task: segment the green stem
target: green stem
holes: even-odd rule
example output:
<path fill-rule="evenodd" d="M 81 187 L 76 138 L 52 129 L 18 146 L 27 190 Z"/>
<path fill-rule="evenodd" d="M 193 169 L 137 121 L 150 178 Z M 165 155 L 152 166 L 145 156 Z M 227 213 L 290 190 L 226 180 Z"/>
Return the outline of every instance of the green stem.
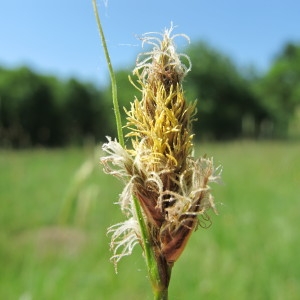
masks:
<path fill-rule="evenodd" d="M 94 12 L 97 24 L 97 25 L 101 39 L 104 52 L 109 71 L 112 87 L 112 94 L 114 110 L 116 120 L 118 139 L 121 146 L 124 147 L 125 144 L 123 135 L 121 118 L 118 101 L 117 96 L 117 87 L 115 75 L 113 69 L 108 51 L 105 37 L 101 23 L 97 7 L 97 0 L 92 0 Z"/>
<path fill-rule="evenodd" d="M 166 289 L 158 291 L 155 291 L 154 294 L 154 300 L 168 300 L 168 288 L 166 288 Z"/>
<path fill-rule="evenodd" d="M 164 258 L 160 254 L 160 252 L 157 247 L 154 243 L 144 219 L 140 205 L 138 200 L 134 195 L 134 204 L 139 224 L 141 231 L 141 238 L 145 256 L 146 263 L 154 295 L 154 300 L 168 300 L 168 286 L 172 267 L 168 265 Z"/>

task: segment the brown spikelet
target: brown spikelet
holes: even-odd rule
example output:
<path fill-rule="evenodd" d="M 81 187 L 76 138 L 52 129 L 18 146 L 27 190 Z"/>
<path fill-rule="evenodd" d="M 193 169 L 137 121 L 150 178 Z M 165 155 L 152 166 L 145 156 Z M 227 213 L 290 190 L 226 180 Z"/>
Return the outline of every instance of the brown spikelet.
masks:
<path fill-rule="evenodd" d="M 205 214 L 206 209 L 215 208 L 209 185 L 210 182 L 219 180 L 220 175 L 216 175 L 212 160 L 205 158 L 196 159 L 192 158 L 193 142 L 193 135 L 191 131 L 191 124 L 195 111 L 195 103 L 190 103 L 186 101 L 183 90 L 182 81 L 190 69 L 190 62 L 187 56 L 177 53 L 174 44 L 174 38 L 179 35 L 171 36 L 173 27 L 162 34 L 162 38 L 145 35 L 143 43 L 148 42 L 154 46 L 152 51 L 140 55 L 134 72 L 138 78 L 136 85 L 142 93 L 141 98 L 133 101 L 130 108 L 127 112 L 127 122 L 126 126 L 129 130 L 127 137 L 131 142 L 132 147 L 128 149 L 119 148 L 117 141 L 110 141 L 103 148 L 110 155 L 102 159 L 108 172 L 125 179 L 126 186 L 120 198 L 121 207 L 134 218 L 136 217 L 132 208 L 132 196 L 137 198 L 142 208 L 145 220 L 152 239 L 151 243 L 155 246 L 158 259 L 170 265 L 176 261 L 184 249 L 191 234 L 199 223 L 198 216 Z M 138 227 L 129 228 L 128 224 L 122 223 L 124 230 L 119 232 L 115 235 L 115 242 L 123 236 L 127 237 L 133 234 L 139 239 L 140 234 Z M 126 255 L 122 252 L 119 256 L 115 253 L 116 258 Z M 186 61 L 188 65 L 182 64 L 182 58 Z M 117 250 L 122 242 L 118 241 Z M 114 167 L 119 168 L 120 174 Z M 132 245 L 133 240 L 129 239 Z"/>

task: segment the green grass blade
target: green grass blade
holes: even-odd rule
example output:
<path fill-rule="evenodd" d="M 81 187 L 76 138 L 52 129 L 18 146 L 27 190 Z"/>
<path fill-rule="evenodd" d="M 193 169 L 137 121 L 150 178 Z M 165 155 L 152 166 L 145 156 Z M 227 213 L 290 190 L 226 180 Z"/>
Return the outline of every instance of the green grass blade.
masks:
<path fill-rule="evenodd" d="M 112 87 L 112 95 L 114 110 L 116 122 L 118 138 L 120 144 L 121 144 L 123 148 L 125 144 L 123 135 L 121 117 L 120 112 L 117 95 L 117 87 L 116 80 L 114 72 L 108 51 L 105 37 L 101 23 L 97 7 L 97 2 L 96 0 L 92 0 L 94 12 L 97 24 L 97 25 L 101 39 L 104 52 L 109 71 Z"/>

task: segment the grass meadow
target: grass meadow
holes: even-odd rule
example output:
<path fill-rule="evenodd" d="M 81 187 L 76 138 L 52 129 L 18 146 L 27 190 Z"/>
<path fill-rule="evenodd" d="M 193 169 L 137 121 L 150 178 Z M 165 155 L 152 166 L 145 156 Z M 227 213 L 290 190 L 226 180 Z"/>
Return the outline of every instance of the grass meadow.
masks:
<path fill-rule="evenodd" d="M 139 245 L 134 250 L 133 256 L 122 258 L 115 275 L 114 267 L 110 260 L 109 239 L 106 235 L 107 227 L 124 219 L 115 203 L 123 186 L 116 179 L 104 174 L 98 162 L 90 175 L 80 179 L 73 177 L 83 162 L 94 155 L 89 149 L 72 149 L 50 150 L 43 149 L 16 151 L 0 151 L 0 299 L 11 300 L 48 300 L 128 299 L 132 300 L 153 299 Z M 211 211 L 212 226 L 207 229 L 199 228 L 192 236 L 185 251 L 173 268 L 169 292 L 170 300 L 223 299 L 263 299 L 300 299 L 300 144 L 283 142 L 256 142 L 243 141 L 239 142 L 198 145 L 197 155 L 207 154 L 214 157 L 215 163 L 223 165 L 223 185 L 213 187 L 219 215 L 215 215 Z M 98 148 L 96 156 L 101 155 Z"/>

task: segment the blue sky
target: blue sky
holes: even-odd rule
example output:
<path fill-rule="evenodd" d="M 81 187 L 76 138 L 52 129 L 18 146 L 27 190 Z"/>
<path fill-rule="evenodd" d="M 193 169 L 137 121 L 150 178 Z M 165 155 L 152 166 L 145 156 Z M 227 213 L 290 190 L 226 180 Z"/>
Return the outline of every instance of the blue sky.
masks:
<path fill-rule="evenodd" d="M 152 1 L 138 0 L 98 0 L 98 5 L 114 68 L 133 66 L 137 53 L 141 51 L 141 46 L 137 36 L 149 31 L 162 31 L 172 23 L 177 26 L 175 33 L 184 33 L 190 36 L 192 44 L 203 39 L 219 50 L 230 57 L 240 66 L 254 65 L 261 71 L 267 70 L 273 58 L 287 41 L 300 42 L 300 0 L 247 0 L 187 0 L 183 1 L 169 0 L 156 0 Z M 93 81 L 100 85 L 105 84 L 108 77 L 104 57 L 95 22 L 91 0 L 2 0 L 0 6 L 0 65 L 7 67 L 13 67 L 23 64 L 28 65 L 39 72 L 66 77 L 75 76 L 81 79 Z"/>

